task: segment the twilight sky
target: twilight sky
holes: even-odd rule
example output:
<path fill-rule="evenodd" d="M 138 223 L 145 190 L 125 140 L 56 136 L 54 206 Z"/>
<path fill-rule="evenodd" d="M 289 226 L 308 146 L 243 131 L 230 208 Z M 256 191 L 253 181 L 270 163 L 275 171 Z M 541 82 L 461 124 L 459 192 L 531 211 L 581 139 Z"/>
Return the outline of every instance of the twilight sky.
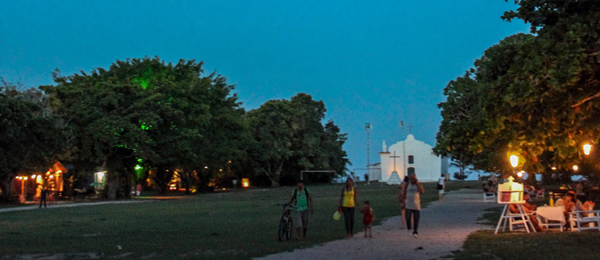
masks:
<path fill-rule="evenodd" d="M 50 73 L 58 67 L 65 76 L 82 70 L 88 72 L 97 67 L 107 68 L 118 59 L 158 56 L 167 61 L 176 62 L 180 59 L 193 59 L 205 62 L 205 73 L 216 72 L 225 76 L 234 86 L 246 110 L 255 109 L 269 99 L 288 99 L 298 93 L 304 92 L 325 103 L 327 110 L 327 120 L 332 120 L 349 136 L 345 148 L 353 165 L 349 169 L 364 168 L 367 161 L 365 123 L 371 123 L 374 128 L 371 133 L 371 163 L 377 162 L 382 140 L 390 145 L 404 138 L 410 125 L 416 138 L 434 146 L 441 118 L 437 104 L 445 100 L 443 90 L 449 81 L 463 74 L 485 50 L 509 35 L 528 31 L 528 26 L 521 21 L 506 22 L 500 19 L 504 11 L 516 8 L 512 1 L 497 0 L 361 1 L 293 0 L 287 1 L 227 0 L 177 1 L 37 1 L 1 0 L 0 5 L 0 76 L 10 83 L 22 82 L 29 88 L 53 83 Z M 404 121 L 405 131 L 400 128 L 400 121 Z"/>

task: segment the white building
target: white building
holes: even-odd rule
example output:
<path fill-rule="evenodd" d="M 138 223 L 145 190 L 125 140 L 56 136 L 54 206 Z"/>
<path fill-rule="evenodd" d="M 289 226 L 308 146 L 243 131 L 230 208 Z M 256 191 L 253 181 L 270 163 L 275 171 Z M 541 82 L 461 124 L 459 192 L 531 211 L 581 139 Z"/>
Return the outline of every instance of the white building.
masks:
<path fill-rule="evenodd" d="M 432 182 L 437 181 L 442 174 L 448 175 L 448 159 L 437 156 L 433 153 L 432 147 L 424 142 L 416 140 L 412 134 L 409 134 L 405 140 L 392 145 L 388 148 L 384 141 L 383 143 L 382 152 L 379 153 L 380 157 L 380 164 L 373 164 L 372 168 L 368 171 L 374 173 L 377 171 L 374 167 L 377 166 L 380 168 L 380 174 L 375 174 L 371 175 L 371 180 L 383 182 L 390 184 L 397 184 L 398 177 L 401 181 L 407 174 L 415 173 L 420 182 Z M 393 172 L 397 172 L 397 177 Z"/>

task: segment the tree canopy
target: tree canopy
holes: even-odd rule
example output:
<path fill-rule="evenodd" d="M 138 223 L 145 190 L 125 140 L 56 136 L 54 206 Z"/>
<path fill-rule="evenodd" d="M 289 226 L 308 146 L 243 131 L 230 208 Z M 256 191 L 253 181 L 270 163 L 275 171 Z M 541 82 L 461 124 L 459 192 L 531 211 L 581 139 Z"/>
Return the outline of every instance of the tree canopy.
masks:
<path fill-rule="evenodd" d="M 339 128 L 331 121 L 324 125 L 320 122 L 325 118 L 326 110 L 323 101 L 314 101 L 310 95 L 301 93 L 288 100 L 272 100 L 267 102 L 259 108 L 248 113 L 253 142 L 249 151 L 249 156 L 257 172 L 266 175 L 274 186 L 279 186 L 281 177 L 288 177 L 287 183 L 295 181 L 298 177 L 301 170 L 333 170 L 342 173 L 348 160 L 342 146 L 346 139 L 346 134 L 339 134 Z M 325 174 L 320 176 L 328 182 L 332 176 Z"/>
<path fill-rule="evenodd" d="M 10 194 L 10 183 L 18 174 L 30 172 L 43 171 L 47 170 L 54 162 L 64 145 L 64 136 L 59 127 L 59 123 L 54 119 L 47 109 L 47 103 L 41 92 L 34 89 L 30 89 L 26 91 L 18 91 L 15 85 L 2 81 L 0 87 L 0 154 L 2 154 L 0 161 L 0 186 L 2 199 L 7 199 Z"/>
<path fill-rule="evenodd" d="M 69 145 L 72 149 L 67 159 L 84 164 L 102 166 L 107 172 L 107 180 L 109 187 L 109 197 L 114 199 L 124 176 L 127 189 L 135 166 L 141 161 L 152 173 L 152 177 L 163 192 L 170 181 L 173 173 L 182 167 L 193 171 L 209 163 L 211 156 L 235 153 L 236 146 L 226 146 L 230 150 L 208 144 L 218 135 L 236 135 L 229 132 L 240 129 L 218 122 L 231 117 L 242 118 L 236 96 L 230 93 L 233 86 L 227 85 L 223 77 L 212 74 L 207 76 L 203 76 L 202 63 L 181 60 L 176 64 L 166 63 L 158 58 L 142 58 L 115 62 L 107 71 L 99 67 L 88 75 L 84 72 L 66 77 L 55 75 L 56 86 L 41 87 L 56 100 L 56 110 L 69 124 L 69 128 L 74 137 Z"/>
<path fill-rule="evenodd" d="M 434 149 L 437 154 L 446 155 L 482 170 L 500 172 L 509 171 L 508 154 L 516 154 L 521 158 L 519 167 L 530 172 L 541 172 L 554 167 L 565 170 L 582 161 L 581 145 L 587 142 L 597 144 L 600 138 L 598 114 L 600 110 L 600 56 L 598 52 L 600 25 L 600 2 L 589 0 L 576 1 L 525 0 L 514 2 L 521 6 L 515 11 L 508 11 L 503 15 L 504 20 L 520 19 L 531 25 L 531 34 L 519 34 L 508 37 L 486 50 L 484 54 L 465 75 L 450 82 L 444 91 L 448 101 L 439 104 L 443 119 Z"/>

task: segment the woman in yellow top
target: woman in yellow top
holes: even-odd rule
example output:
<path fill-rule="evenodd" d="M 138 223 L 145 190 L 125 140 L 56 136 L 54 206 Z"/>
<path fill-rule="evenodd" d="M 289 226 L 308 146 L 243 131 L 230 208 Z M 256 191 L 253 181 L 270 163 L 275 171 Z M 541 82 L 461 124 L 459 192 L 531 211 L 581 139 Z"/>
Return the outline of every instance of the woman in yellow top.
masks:
<path fill-rule="evenodd" d="M 345 226 L 347 234 L 347 238 L 351 238 L 353 235 L 354 219 L 355 205 L 356 201 L 358 201 L 355 189 L 353 185 L 353 178 L 347 178 L 345 187 L 342 190 L 340 199 L 338 203 L 338 208 L 342 207 L 341 208 L 343 212 L 345 222 Z"/>

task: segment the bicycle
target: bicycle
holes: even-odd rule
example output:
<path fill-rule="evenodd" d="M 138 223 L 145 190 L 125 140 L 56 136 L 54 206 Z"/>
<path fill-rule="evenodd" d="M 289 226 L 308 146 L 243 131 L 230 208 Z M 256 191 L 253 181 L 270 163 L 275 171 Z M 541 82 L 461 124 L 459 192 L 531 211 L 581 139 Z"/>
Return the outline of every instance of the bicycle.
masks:
<path fill-rule="evenodd" d="M 291 215 L 292 208 L 296 207 L 289 204 L 276 204 L 277 206 L 281 206 L 282 208 L 282 214 L 279 222 L 278 237 L 279 241 L 288 240 L 292 239 L 293 229 L 293 218 Z"/>

